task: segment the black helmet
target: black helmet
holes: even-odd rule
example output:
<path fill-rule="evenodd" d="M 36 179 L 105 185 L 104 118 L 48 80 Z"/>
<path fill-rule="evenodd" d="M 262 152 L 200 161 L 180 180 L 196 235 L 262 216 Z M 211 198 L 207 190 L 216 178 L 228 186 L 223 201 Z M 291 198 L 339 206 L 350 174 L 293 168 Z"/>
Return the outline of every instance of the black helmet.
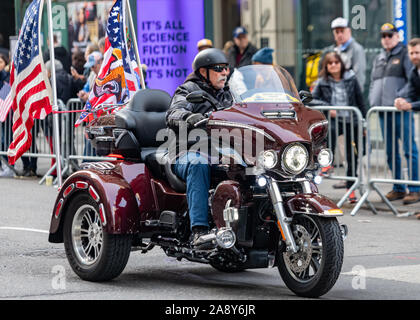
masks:
<path fill-rule="evenodd" d="M 224 52 L 219 49 L 215 48 L 210 48 L 202 51 L 197 54 L 194 60 L 192 65 L 194 72 L 195 72 L 201 68 L 205 68 L 213 65 L 222 64 L 228 64 L 228 62 Z"/>

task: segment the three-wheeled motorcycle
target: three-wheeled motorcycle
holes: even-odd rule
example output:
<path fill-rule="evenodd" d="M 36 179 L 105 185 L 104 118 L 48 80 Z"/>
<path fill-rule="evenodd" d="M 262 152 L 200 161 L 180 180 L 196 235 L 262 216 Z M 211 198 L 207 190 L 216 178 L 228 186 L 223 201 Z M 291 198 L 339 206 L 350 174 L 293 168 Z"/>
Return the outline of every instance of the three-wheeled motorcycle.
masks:
<path fill-rule="evenodd" d="M 108 155 L 116 160 L 84 163 L 81 170 L 71 175 L 60 188 L 52 214 L 49 241 L 55 243 L 64 243 L 67 258 L 73 270 L 80 278 L 90 281 L 106 281 L 121 275 L 126 265 L 131 251 L 136 250 L 146 253 L 159 246 L 167 256 L 208 264 L 222 272 L 240 272 L 248 269 L 277 267 L 286 286 L 299 296 L 318 297 L 328 292 L 338 279 L 342 267 L 344 250 L 343 241 L 348 230 L 336 220 L 344 213 L 329 199 L 319 194 L 314 178 L 321 168 L 332 164 L 332 152 L 325 147 L 328 124 L 323 114 L 304 105 L 311 96 L 307 93 L 298 93 L 291 77 L 284 68 L 269 66 L 246 66 L 234 71 L 228 83 L 235 102 L 231 107 L 223 109 L 216 105 L 205 121 L 205 133 L 211 138 L 211 157 L 211 183 L 208 197 L 211 232 L 205 239 L 214 244 L 210 250 L 198 250 L 190 245 L 190 224 L 185 181 L 174 175 L 170 137 L 164 120 L 172 98 L 165 91 L 148 89 L 137 92 L 127 107 L 115 113 L 112 121 L 88 126 L 88 133 L 99 155 Z M 199 91 L 190 94 L 186 99 L 191 103 L 203 103 L 209 100 L 205 93 Z M 215 132 L 225 142 L 219 143 L 214 138 Z"/>

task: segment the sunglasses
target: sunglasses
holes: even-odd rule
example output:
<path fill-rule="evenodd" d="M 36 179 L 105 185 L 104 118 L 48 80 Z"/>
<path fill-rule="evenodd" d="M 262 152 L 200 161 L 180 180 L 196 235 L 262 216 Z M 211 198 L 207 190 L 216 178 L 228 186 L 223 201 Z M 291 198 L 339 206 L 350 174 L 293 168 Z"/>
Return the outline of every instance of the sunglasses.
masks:
<path fill-rule="evenodd" d="M 331 65 L 336 65 L 337 63 L 337 65 L 341 63 L 338 61 L 330 61 L 326 64 Z"/>
<path fill-rule="evenodd" d="M 385 38 L 391 38 L 395 35 L 393 34 L 383 34 L 380 36 L 384 39 Z"/>
<path fill-rule="evenodd" d="M 216 65 L 209 68 L 210 69 L 218 73 L 220 73 L 225 70 L 228 71 L 229 71 L 229 66 L 225 65 Z"/>

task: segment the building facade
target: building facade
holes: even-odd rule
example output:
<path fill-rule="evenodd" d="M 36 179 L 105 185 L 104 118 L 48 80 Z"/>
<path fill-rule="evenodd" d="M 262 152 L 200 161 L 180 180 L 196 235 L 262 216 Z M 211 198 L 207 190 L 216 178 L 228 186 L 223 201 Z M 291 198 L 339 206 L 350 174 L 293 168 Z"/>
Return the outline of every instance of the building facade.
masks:
<path fill-rule="evenodd" d="M 197 16 L 204 21 L 198 25 L 204 29 L 202 35 L 213 40 L 215 47 L 222 48 L 227 41 L 232 39 L 232 31 L 236 26 L 241 25 L 247 28 L 251 42 L 259 48 L 267 46 L 275 48 L 275 61 L 289 70 L 296 79 L 298 87 L 302 89 L 305 87 L 305 72 L 307 57 L 334 43 L 330 25 L 332 20 L 337 17 L 342 16 L 349 20 L 353 31 L 354 38 L 365 47 L 369 67 L 374 57 L 380 50 L 380 40 L 379 27 L 386 22 L 395 22 L 401 30 L 401 34 L 406 40 L 414 36 L 420 35 L 420 3 L 416 0 L 189 0 L 202 3 L 202 12 L 197 12 Z M 66 11 L 66 21 L 56 20 L 60 25 L 61 42 L 68 48 L 70 21 L 71 13 L 68 8 L 76 8 L 78 3 L 102 3 L 98 1 L 53 0 L 53 7 L 57 7 L 56 12 L 64 7 Z M 14 16 L 16 23 L 8 23 L 4 36 L 7 40 L 13 31 L 9 30 L 16 24 L 15 34 L 17 34 L 25 8 L 31 0 L 1 1 L 0 12 L 15 10 Z M 138 35 L 142 32 L 138 28 L 137 20 L 140 20 L 142 3 L 151 0 L 130 0 Z M 172 0 L 181 6 L 185 1 Z M 178 15 L 181 10 L 174 10 L 174 15 Z M 104 19 L 103 15 L 99 10 L 97 14 Z M 160 3 L 165 0 L 155 0 Z M 370 70 L 367 75 L 369 80 Z M 98 34 L 100 36 L 100 24 Z"/>
<path fill-rule="evenodd" d="M 418 0 L 340 0 L 336 1 L 314 0 L 213 0 L 213 7 L 214 40 L 217 46 L 222 47 L 223 43 L 231 38 L 229 31 L 233 30 L 232 21 L 238 22 L 248 30 L 251 42 L 259 48 L 267 46 L 275 48 L 275 59 L 277 63 L 287 68 L 294 76 L 300 89 L 305 87 L 305 74 L 306 58 L 311 55 L 320 51 L 333 43 L 333 36 L 330 26 L 333 19 L 337 17 L 344 17 L 348 19 L 352 28 L 353 37 L 365 47 L 369 67 L 375 56 L 381 50 L 379 29 L 384 22 L 393 22 L 400 30 L 401 37 L 405 40 L 420 34 L 420 5 Z M 368 76 L 371 70 L 367 69 Z"/>

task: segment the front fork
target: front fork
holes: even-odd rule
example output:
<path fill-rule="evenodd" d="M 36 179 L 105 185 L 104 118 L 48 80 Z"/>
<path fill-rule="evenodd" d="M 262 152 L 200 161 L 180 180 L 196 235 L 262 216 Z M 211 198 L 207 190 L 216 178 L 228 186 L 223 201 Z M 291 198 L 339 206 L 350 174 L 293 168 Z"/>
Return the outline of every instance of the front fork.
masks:
<path fill-rule="evenodd" d="M 292 219 L 287 217 L 284 209 L 284 205 L 282 196 L 276 181 L 269 177 L 267 177 L 267 187 L 273 206 L 276 215 L 278 228 L 279 228 L 283 240 L 286 244 L 286 250 L 295 253 L 299 252 L 299 247 L 296 245 L 291 228 L 291 224 Z"/>

